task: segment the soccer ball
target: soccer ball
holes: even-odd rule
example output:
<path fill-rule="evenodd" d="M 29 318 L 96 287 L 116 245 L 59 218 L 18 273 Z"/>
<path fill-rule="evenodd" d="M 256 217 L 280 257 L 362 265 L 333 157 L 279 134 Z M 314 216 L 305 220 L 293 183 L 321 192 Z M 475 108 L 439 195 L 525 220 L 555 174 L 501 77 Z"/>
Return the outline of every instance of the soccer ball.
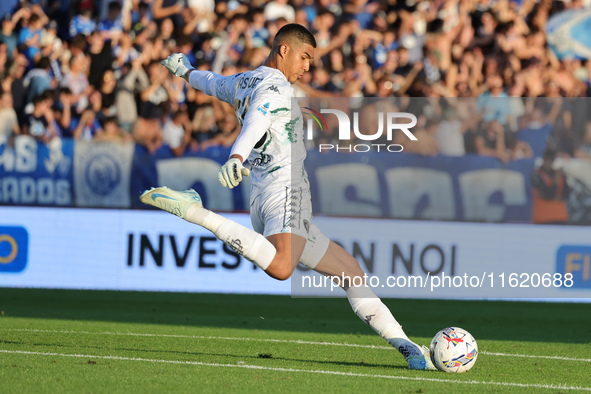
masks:
<path fill-rule="evenodd" d="M 462 328 L 454 327 L 448 327 L 438 332 L 434 337 L 430 345 L 430 356 L 432 361 L 436 368 L 442 371 L 459 373 L 469 371 L 474 365 L 478 355 L 478 349 L 476 341 L 470 333 Z"/>

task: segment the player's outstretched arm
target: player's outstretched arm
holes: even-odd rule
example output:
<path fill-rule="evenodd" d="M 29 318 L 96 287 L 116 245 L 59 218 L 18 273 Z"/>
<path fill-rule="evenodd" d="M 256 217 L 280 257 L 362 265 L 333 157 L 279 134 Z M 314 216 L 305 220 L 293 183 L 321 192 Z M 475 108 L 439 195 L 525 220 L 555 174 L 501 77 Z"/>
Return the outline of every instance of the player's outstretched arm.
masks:
<path fill-rule="evenodd" d="M 221 97 L 216 94 L 216 84 L 221 81 L 224 77 L 209 71 L 196 70 L 190 63 L 186 56 L 182 53 L 174 53 L 160 63 L 163 65 L 173 74 L 186 80 L 192 87 L 221 100 L 228 102 L 225 97 Z"/>

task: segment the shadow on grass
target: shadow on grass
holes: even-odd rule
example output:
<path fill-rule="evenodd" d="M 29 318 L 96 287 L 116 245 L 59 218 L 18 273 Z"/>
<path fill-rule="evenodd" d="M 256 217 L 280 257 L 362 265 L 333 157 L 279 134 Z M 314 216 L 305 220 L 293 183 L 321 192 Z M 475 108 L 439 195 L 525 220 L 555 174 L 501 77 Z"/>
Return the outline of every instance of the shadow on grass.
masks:
<path fill-rule="evenodd" d="M 6 318 L 12 317 L 134 323 L 258 330 L 271 330 L 308 333 L 375 335 L 372 330 L 354 315 L 346 299 L 306 299 L 277 296 L 179 293 L 56 290 L 0 288 L 0 308 Z M 501 301 L 465 301 L 392 299 L 384 301 L 410 337 L 430 338 L 440 329 L 454 325 L 467 329 L 479 340 L 499 340 L 574 343 L 591 343 L 591 304 L 511 302 Z"/>
<path fill-rule="evenodd" d="M 72 345 L 66 345 L 58 343 L 43 343 L 27 341 L 16 341 L 0 340 L 0 344 L 20 345 L 26 346 L 29 352 L 34 347 L 49 347 L 53 352 L 57 348 L 75 348 L 78 355 L 81 349 L 96 350 L 128 351 L 138 353 L 148 353 L 152 355 L 160 355 L 164 354 L 171 355 L 194 356 L 224 357 L 236 359 L 237 361 L 246 360 L 256 360 L 265 359 L 304 363 L 312 365 L 315 364 L 351 367 L 368 367 L 402 369 L 407 370 L 407 366 L 395 366 L 388 364 L 379 364 L 360 362 L 313 360 L 308 360 L 289 357 L 278 357 L 265 354 L 252 355 L 250 354 L 231 354 L 204 352 L 148 349 L 117 347 L 93 346 L 80 344 Z M 205 360 L 202 362 L 216 362 Z"/>

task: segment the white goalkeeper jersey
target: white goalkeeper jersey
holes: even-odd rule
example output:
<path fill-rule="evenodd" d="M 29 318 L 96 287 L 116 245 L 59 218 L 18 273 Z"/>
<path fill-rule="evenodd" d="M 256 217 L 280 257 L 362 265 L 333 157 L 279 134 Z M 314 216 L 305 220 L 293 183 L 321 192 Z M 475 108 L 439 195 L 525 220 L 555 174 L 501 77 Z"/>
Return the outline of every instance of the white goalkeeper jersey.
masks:
<path fill-rule="evenodd" d="M 269 127 L 250 153 L 248 159 L 252 167 L 251 174 L 254 194 L 258 194 L 256 189 L 267 190 L 275 187 L 284 188 L 288 186 L 298 185 L 307 179 L 303 164 L 306 154 L 303 138 L 303 123 L 301 109 L 296 105 L 292 109 L 293 88 L 282 72 L 273 68 L 262 66 L 255 70 L 220 78 L 216 78 L 214 96 L 234 106 L 236 114 L 241 125 L 248 111 L 257 111 L 270 121 Z"/>

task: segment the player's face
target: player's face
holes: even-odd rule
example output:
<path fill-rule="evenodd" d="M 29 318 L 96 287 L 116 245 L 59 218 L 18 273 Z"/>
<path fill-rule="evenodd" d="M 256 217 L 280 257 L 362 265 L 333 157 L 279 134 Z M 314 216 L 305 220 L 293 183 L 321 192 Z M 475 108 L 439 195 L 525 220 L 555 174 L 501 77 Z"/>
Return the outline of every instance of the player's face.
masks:
<path fill-rule="evenodd" d="M 291 49 L 286 57 L 286 76 L 289 82 L 293 84 L 298 80 L 301 79 L 304 73 L 310 69 L 310 62 L 314 57 L 314 48 L 308 44 L 302 44 Z"/>

